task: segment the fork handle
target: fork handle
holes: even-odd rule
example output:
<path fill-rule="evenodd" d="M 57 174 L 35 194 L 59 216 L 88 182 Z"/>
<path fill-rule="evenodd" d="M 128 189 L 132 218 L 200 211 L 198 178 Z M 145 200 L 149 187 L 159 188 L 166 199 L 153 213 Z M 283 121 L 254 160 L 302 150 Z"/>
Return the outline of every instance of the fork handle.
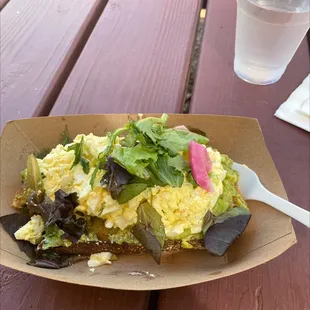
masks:
<path fill-rule="evenodd" d="M 260 201 L 265 203 L 293 218 L 308 227 L 310 227 L 310 212 L 304 209 L 299 207 L 288 201 L 272 193 L 262 186 L 261 185 L 258 189 L 253 192 L 252 193 L 251 198 L 248 199 L 252 199 Z"/>

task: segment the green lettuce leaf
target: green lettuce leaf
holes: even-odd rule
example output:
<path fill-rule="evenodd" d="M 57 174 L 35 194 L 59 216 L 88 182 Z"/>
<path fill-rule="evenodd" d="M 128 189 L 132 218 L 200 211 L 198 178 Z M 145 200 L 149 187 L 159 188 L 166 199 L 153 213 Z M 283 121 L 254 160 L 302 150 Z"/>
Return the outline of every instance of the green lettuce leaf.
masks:
<path fill-rule="evenodd" d="M 46 227 L 45 232 L 45 234 L 41 243 L 39 246 L 42 250 L 47 250 L 47 249 L 56 247 L 61 246 L 65 243 L 63 243 L 62 235 L 65 233 L 55 224 L 53 224 Z"/>
<path fill-rule="evenodd" d="M 187 151 L 189 146 L 190 141 L 195 141 L 202 144 L 207 144 L 209 140 L 203 135 L 188 131 L 169 128 L 165 128 L 166 123 L 168 119 L 168 115 L 163 114 L 161 118 L 157 118 L 151 117 L 140 120 L 132 123 L 130 126 L 132 128 L 130 131 L 130 138 L 127 138 L 126 143 L 127 145 L 131 145 L 139 139 L 138 132 L 142 133 L 146 138 L 150 139 L 153 144 L 159 149 L 162 148 L 169 152 L 169 155 L 173 156 L 178 154 L 183 151 Z M 143 141 L 140 136 L 140 142 L 144 145 L 147 140 Z"/>
<path fill-rule="evenodd" d="M 163 127 L 166 123 L 168 118 L 168 114 L 163 114 L 161 118 L 151 117 L 146 118 L 135 122 L 134 124 L 138 131 L 149 137 L 152 141 L 154 143 L 156 143 L 158 139 L 160 139 L 162 133 Z"/>
<path fill-rule="evenodd" d="M 142 183 L 151 186 L 157 185 L 161 186 L 170 185 L 176 187 L 182 186 L 184 180 L 184 176 L 189 170 L 189 166 L 180 153 L 188 150 L 190 141 L 196 141 L 205 145 L 208 141 L 205 136 L 184 130 L 172 129 L 165 127 L 168 117 L 165 113 L 160 118 L 152 117 L 129 122 L 124 128 L 119 129 L 113 133 L 110 139 L 111 143 L 105 151 L 99 157 L 99 162 L 106 161 L 107 155 L 112 157 L 114 161 L 136 177 L 129 183 Z M 120 142 L 121 145 L 116 145 L 113 141 L 117 135 L 122 132 L 126 132 Z M 99 169 L 99 163 L 92 175 L 90 184 L 93 184 L 96 174 Z M 134 189 L 145 187 L 142 185 Z"/>
<path fill-rule="evenodd" d="M 119 204 L 123 204 L 127 202 L 135 197 L 144 191 L 148 186 L 147 184 L 143 183 L 134 183 L 132 184 L 123 185 L 122 188 L 122 189 L 117 200 Z"/>
<path fill-rule="evenodd" d="M 125 147 L 134 147 L 137 143 L 138 138 L 137 138 L 139 134 L 139 130 L 135 127 L 135 123 L 134 121 L 130 121 L 125 127 L 127 128 L 127 132 L 125 136 L 121 139 L 120 144 Z"/>
<path fill-rule="evenodd" d="M 178 171 L 183 171 L 188 170 L 189 166 L 188 165 L 184 159 L 181 155 L 178 155 L 174 157 L 169 157 L 168 160 L 168 165 L 172 167 Z"/>
<path fill-rule="evenodd" d="M 73 145 L 68 146 L 67 150 L 69 151 L 73 150 L 75 154 L 75 158 L 73 163 L 72 164 L 71 169 L 79 163 L 82 155 L 84 141 L 84 137 L 82 135 L 81 142 L 72 144 Z"/>
<path fill-rule="evenodd" d="M 92 189 L 93 189 L 94 181 L 95 183 L 96 176 L 100 168 L 100 162 L 98 162 L 95 168 L 92 173 L 89 184 L 90 184 Z"/>
<path fill-rule="evenodd" d="M 105 163 L 108 156 L 112 153 L 115 142 L 117 137 L 122 133 L 129 130 L 125 127 L 123 128 L 116 129 L 113 133 L 110 133 L 108 134 L 109 138 L 109 143 L 103 152 L 99 154 L 98 158 L 100 163 L 104 164 Z"/>
<path fill-rule="evenodd" d="M 134 147 L 137 143 L 137 138 L 138 134 L 133 130 L 131 130 L 120 142 L 121 146 L 126 147 Z"/>
<path fill-rule="evenodd" d="M 157 161 L 156 162 L 151 164 L 148 168 L 158 180 L 162 183 L 166 185 L 170 185 L 174 187 L 181 187 L 184 181 L 184 174 L 178 169 L 170 165 L 169 166 L 169 161 L 172 161 L 171 157 L 166 154 L 165 155 L 159 156 Z"/>
<path fill-rule="evenodd" d="M 158 144 L 169 152 L 170 155 L 174 155 L 178 154 L 183 151 L 187 151 L 189 147 L 189 143 L 192 141 L 195 141 L 201 144 L 207 144 L 209 140 L 205 137 L 195 133 L 183 130 L 171 129 L 164 129 L 158 140 Z"/>
<path fill-rule="evenodd" d="M 89 166 L 89 162 L 85 159 L 82 157 L 81 156 L 80 163 L 83 169 L 83 172 L 86 174 L 88 174 L 90 169 Z"/>
<path fill-rule="evenodd" d="M 148 149 L 143 146 L 139 144 L 139 145 L 130 148 L 118 146 L 115 146 L 111 155 L 111 156 L 117 163 L 123 167 L 130 173 L 144 179 L 147 179 L 151 176 L 146 168 L 149 164 L 149 163 L 153 162 L 157 160 L 157 154 L 155 151 Z"/>
<path fill-rule="evenodd" d="M 82 167 L 85 174 L 88 174 L 89 172 L 89 161 L 82 157 L 84 142 L 84 137 L 82 137 L 81 140 L 81 142 L 72 144 L 73 145 L 68 146 L 68 149 L 66 150 L 71 151 L 72 149 L 75 153 L 75 158 L 73 163 L 72 164 L 71 169 L 79 163 L 80 163 Z"/>

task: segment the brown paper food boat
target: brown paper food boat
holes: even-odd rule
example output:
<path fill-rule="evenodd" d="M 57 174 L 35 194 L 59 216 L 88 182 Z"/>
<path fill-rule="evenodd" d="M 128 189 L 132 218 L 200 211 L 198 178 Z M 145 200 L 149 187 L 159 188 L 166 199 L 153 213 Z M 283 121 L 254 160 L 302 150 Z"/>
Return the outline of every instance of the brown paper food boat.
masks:
<path fill-rule="evenodd" d="M 274 258 L 284 252 L 296 242 L 296 238 L 290 218 L 269 206 L 255 201 L 250 201 L 249 206 L 252 213 L 252 218 L 245 232 L 230 248 L 227 254 L 223 257 L 212 257 L 206 251 L 188 250 L 167 253 L 163 254 L 161 265 L 157 265 L 149 255 L 122 255 L 119 260 L 108 266 L 107 265 L 96 268 L 95 272 L 90 272 L 85 260 L 63 269 L 52 270 L 33 267 L 26 264 L 28 260 L 24 253 L 20 252 L 15 242 L 1 229 L 1 264 L 14 269 L 46 278 L 72 283 L 107 288 L 133 290 L 151 290 L 172 288 L 204 282 L 236 274 L 264 263 Z M 58 145 L 60 134 L 67 124 L 71 137 L 79 133 L 102 135 L 109 131 L 122 126 L 128 121 L 129 115 L 125 115 L 83 115 L 27 119 L 9 122 L 5 126 L 1 140 L 1 215 L 12 213 L 11 203 L 15 192 L 20 187 L 20 172 L 25 168 L 28 154 Z M 228 154 L 236 162 L 246 164 L 256 172 L 265 186 L 271 191 L 283 198 L 287 198 L 283 185 L 270 155 L 267 149 L 257 120 L 247 118 L 223 116 L 197 115 L 169 115 L 169 125 L 186 125 L 201 129 L 206 132 L 210 140 L 210 144 L 224 154 Z M 136 114 L 130 116 L 136 119 Z"/>

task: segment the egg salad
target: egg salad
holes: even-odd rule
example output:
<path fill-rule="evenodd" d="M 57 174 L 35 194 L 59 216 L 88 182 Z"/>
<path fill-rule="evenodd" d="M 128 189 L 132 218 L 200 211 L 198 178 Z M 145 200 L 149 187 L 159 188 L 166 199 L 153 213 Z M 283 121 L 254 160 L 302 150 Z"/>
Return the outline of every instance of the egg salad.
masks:
<path fill-rule="evenodd" d="M 24 240 L 28 241 L 33 244 L 38 244 L 42 239 L 42 235 L 44 231 L 44 222 L 41 216 L 39 215 L 35 215 L 33 216 L 32 216 L 29 222 L 17 230 L 14 234 L 15 238 L 18 240 Z"/>
<path fill-rule="evenodd" d="M 116 260 L 116 256 L 109 252 L 102 252 L 100 253 L 92 254 L 89 259 L 87 263 L 89 267 L 97 267 L 103 265 L 108 265 L 112 264 L 112 260 Z"/>
<path fill-rule="evenodd" d="M 103 171 L 98 172 L 93 187 L 91 187 L 90 182 L 91 175 L 95 168 L 95 163 L 94 159 L 100 154 L 90 150 L 95 148 L 103 150 L 108 145 L 108 140 L 90 134 L 88 135 L 79 135 L 75 138 L 73 143 L 79 143 L 83 137 L 84 141 L 83 156 L 90 161 L 90 170 L 88 174 L 84 172 L 81 164 L 78 164 L 71 169 L 75 157 L 74 150 L 68 151 L 71 144 L 65 146 L 59 145 L 54 149 L 42 160 L 38 159 L 40 170 L 44 175 L 43 186 L 49 199 L 54 199 L 54 195 L 60 188 L 67 193 L 77 193 L 79 200 L 79 204 L 75 209 L 87 215 L 102 218 L 106 228 L 118 228 L 122 231 L 137 222 L 137 208 L 142 200 L 147 200 L 156 210 L 161 215 L 165 228 L 165 232 L 167 237 L 175 238 L 184 234 L 184 230 L 191 230 L 192 233 L 200 233 L 202 230 L 202 224 L 203 218 L 207 211 L 215 206 L 219 197 L 223 192 L 223 181 L 226 176 L 226 171 L 221 162 L 221 154 L 211 148 L 207 148 L 209 154 L 212 162 L 211 179 L 214 190 L 210 193 L 198 186 L 196 188 L 189 182 L 185 180 L 181 187 L 175 187 L 168 185 L 164 187 L 156 186 L 146 189 L 141 193 L 122 205 L 112 198 L 111 193 L 105 188 L 100 185 L 100 181 L 103 175 Z"/>
<path fill-rule="evenodd" d="M 227 223 L 238 216 L 244 218 L 244 227 L 238 236 L 232 231 L 232 241 L 241 234 L 250 218 L 250 213 L 237 187 L 238 175 L 232 168 L 232 160 L 210 146 L 208 138 L 200 131 L 182 126 L 171 128 L 166 126 L 168 117 L 165 113 L 161 118 L 150 117 L 131 120 L 121 128 L 104 136 L 97 136 L 92 133 L 78 134 L 73 140 L 58 144 L 42 158 L 33 154 L 29 155 L 26 169 L 21 173 L 23 185 L 14 198 L 13 206 L 23 211 L 30 219 L 14 233 L 15 239 L 27 241 L 36 246 L 38 252 L 59 253 L 59 249 L 67 248 L 68 253 L 84 253 L 86 244 L 91 250 L 90 267 L 111 263 L 114 254 L 130 252 L 149 252 L 158 264 L 162 251 L 183 248 L 188 249 L 203 248 L 222 256 L 222 245 L 209 245 L 207 236 L 217 232 L 222 223 Z M 45 257 L 32 260 L 34 265 L 52 268 L 53 264 Z M 230 231 L 236 230 L 233 226 Z"/>

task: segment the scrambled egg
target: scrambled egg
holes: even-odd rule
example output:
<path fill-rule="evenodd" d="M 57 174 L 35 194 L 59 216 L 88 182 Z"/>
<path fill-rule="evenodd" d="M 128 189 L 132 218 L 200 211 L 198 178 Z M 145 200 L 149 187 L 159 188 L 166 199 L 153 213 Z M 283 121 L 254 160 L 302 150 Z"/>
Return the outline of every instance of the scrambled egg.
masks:
<path fill-rule="evenodd" d="M 30 242 L 33 244 L 38 244 L 42 239 L 42 234 L 44 230 L 44 222 L 41 216 L 39 215 L 36 215 L 32 216 L 30 221 L 16 231 L 14 235 L 17 240 L 25 240 Z"/>
<path fill-rule="evenodd" d="M 109 252 L 103 252 L 94 254 L 93 253 L 90 257 L 89 261 L 88 259 L 88 266 L 91 267 L 96 267 L 107 264 L 112 264 L 111 260 L 113 256 L 113 254 Z"/>
<path fill-rule="evenodd" d="M 221 156 L 219 152 L 215 151 L 211 148 L 208 148 L 208 153 L 212 162 L 211 180 L 214 190 L 213 192 L 208 192 L 200 187 L 194 188 L 191 183 L 185 182 L 181 188 L 173 188 L 169 186 L 163 187 L 157 187 L 152 189 L 152 205 L 162 217 L 165 228 L 165 232 L 167 237 L 172 239 L 180 236 L 184 237 L 186 231 L 188 235 L 202 232 L 203 219 L 207 211 L 212 208 L 223 191 L 223 186 L 222 182 L 226 175 L 226 172 L 221 163 Z"/>
<path fill-rule="evenodd" d="M 98 155 L 105 149 L 109 141 L 108 137 L 100 137 L 89 134 L 88 136 L 81 135 L 77 135 L 72 144 L 64 146 L 62 145 L 57 145 L 43 160 L 37 159 L 42 173 L 44 174 L 43 184 L 47 195 L 52 199 L 54 199 L 54 193 L 59 189 L 61 189 L 68 193 L 76 191 L 78 193 L 80 198 L 87 196 L 91 190 L 89 183 L 91 175 L 94 169 Z M 87 176 L 83 171 L 82 166 L 79 164 L 71 169 L 72 164 L 75 158 L 75 154 L 74 150 L 67 151 L 68 146 L 81 141 L 82 136 L 84 136 L 83 156 L 89 161 L 92 168 L 89 174 Z M 102 174 L 98 173 L 96 185 L 99 186 Z"/>
<path fill-rule="evenodd" d="M 42 160 L 38 160 L 40 168 L 45 177 L 43 182 L 46 193 L 51 199 L 54 199 L 54 194 L 57 190 L 61 189 L 68 193 L 77 192 L 79 199 L 79 205 L 76 209 L 87 215 L 99 217 L 106 220 L 104 225 L 108 228 L 119 228 L 123 230 L 136 223 L 137 219 L 136 209 L 143 200 L 148 200 L 161 216 L 165 227 L 166 236 L 171 239 L 183 238 L 186 231 L 187 235 L 200 233 L 202 228 L 203 218 L 207 211 L 212 208 L 223 191 L 223 186 L 222 182 L 226 176 L 226 172 L 221 163 L 221 154 L 211 148 L 207 148 L 212 162 L 212 169 L 210 176 L 214 191 L 212 192 L 207 192 L 200 187 L 194 188 L 193 185 L 185 181 L 181 188 L 174 188 L 170 186 L 162 187 L 149 188 L 125 204 L 121 205 L 115 200 L 113 200 L 109 192 L 100 186 L 100 181 L 104 172 L 99 169 L 92 189 L 89 183 L 93 171 L 94 171 L 98 154 L 106 148 L 109 141 L 109 137 L 98 137 L 91 134 L 87 135 L 77 135 L 73 143 L 80 142 L 82 136 L 84 136 L 83 156 L 90 161 L 90 170 L 88 174 L 84 173 L 81 165 L 79 164 L 70 169 L 75 157 L 74 151 L 67 151 L 68 146 L 59 145 L 55 148 Z"/>

